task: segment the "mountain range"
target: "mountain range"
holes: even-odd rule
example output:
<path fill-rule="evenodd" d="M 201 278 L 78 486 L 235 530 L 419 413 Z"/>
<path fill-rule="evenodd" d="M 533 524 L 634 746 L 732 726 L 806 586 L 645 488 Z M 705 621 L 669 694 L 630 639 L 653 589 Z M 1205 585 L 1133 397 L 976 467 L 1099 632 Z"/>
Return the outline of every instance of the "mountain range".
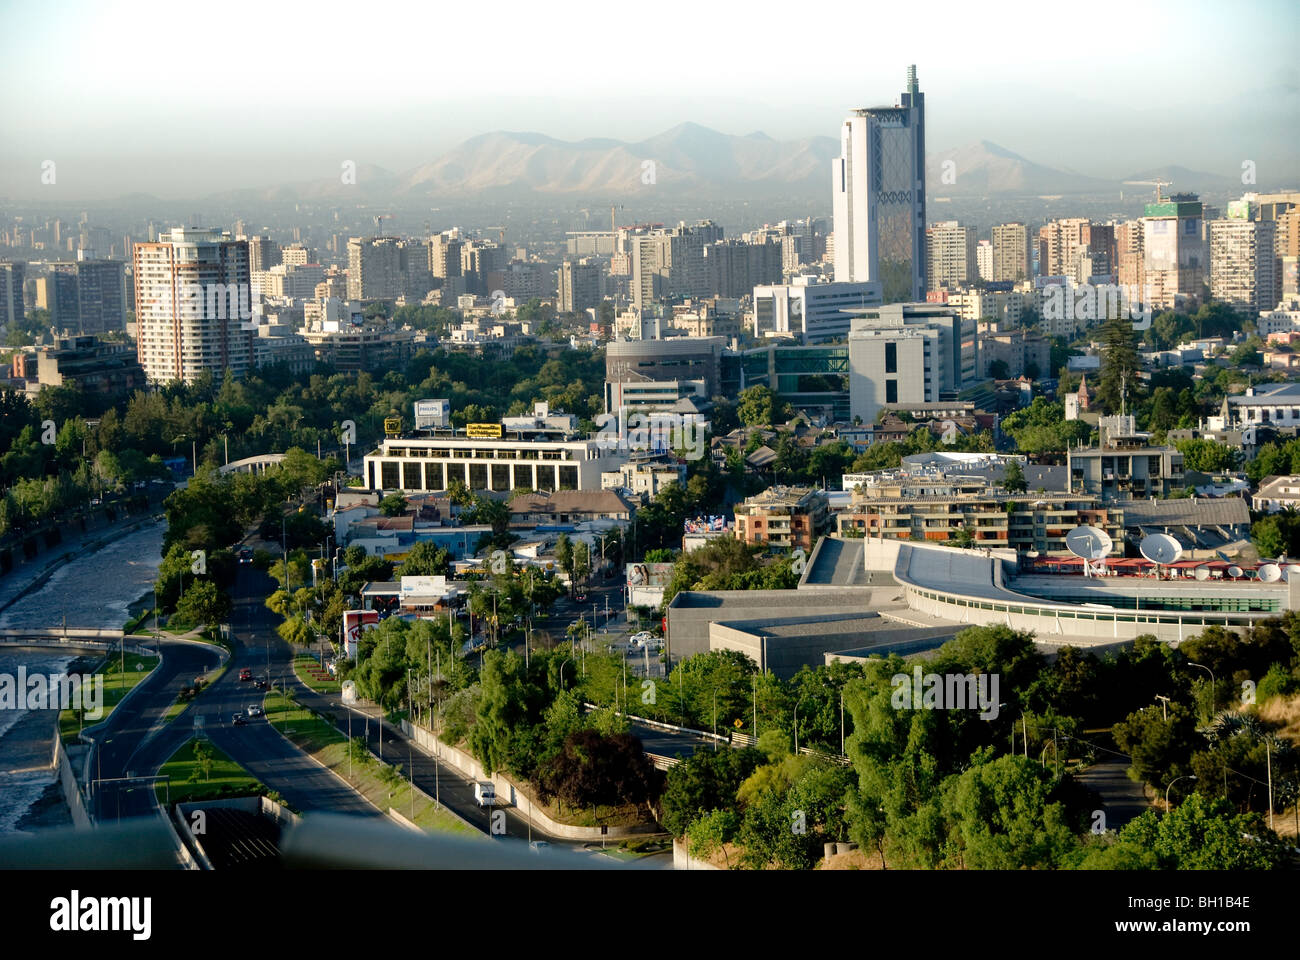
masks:
<path fill-rule="evenodd" d="M 659 191 L 677 197 L 826 199 L 830 187 L 830 162 L 839 152 L 839 140 L 825 135 L 778 142 L 762 132 L 732 136 L 694 123 L 683 123 L 646 140 L 631 142 L 600 138 L 566 142 L 539 133 L 498 131 L 475 136 L 428 162 L 398 174 L 373 165 L 358 167 L 355 185 L 345 185 L 338 179 L 301 182 L 264 190 L 246 190 L 222 194 L 225 199 L 280 201 L 362 198 L 367 200 L 530 199 L 618 200 Z M 1118 181 L 1041 165 L 987 140 L 927 156 L 927 188 L 930 197 L 969 198 L 982 196 L 1023 197 L 1141 192 Z M 1137 172 L 1124 181 L 1171 180 L 1177 190 L 1232 190 L 1235 179 L 1174 166 Z"/>

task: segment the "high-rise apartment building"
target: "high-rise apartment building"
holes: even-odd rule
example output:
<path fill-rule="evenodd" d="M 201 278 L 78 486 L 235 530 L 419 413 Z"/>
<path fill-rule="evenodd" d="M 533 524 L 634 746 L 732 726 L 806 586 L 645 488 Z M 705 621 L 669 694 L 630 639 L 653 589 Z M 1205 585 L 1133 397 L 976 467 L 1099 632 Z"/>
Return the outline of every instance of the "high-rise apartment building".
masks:
<path fill-rule="evenodd" d="M 25 316 L 24 293 L 25 264 L 18 262 L 0 262 L 0 322 L 7 327 L 17 321 L 23 320 Z"/>
<path fill-rule="evenodd" d="M 1019 282 L 1030 279 L 1030 266 L 1028 228 L 1024 223 L 1014 222 L 996 225 L 992 229 L 991 239 L 992 249 L 992 274 L 988 279 L 999 282 L 1004 281 Z"/>
<path fill-rule="evenodd" d="M 220 380 L 227 368 L 238 378 L 253 365 L 256 330 L 245 321 L 251 316 L 251 281 L 247 241 L 237 241 L 212 229 L 177 227 L 161 234 L 157 242 L 134 244 L 133 269 L 139 362 L 150 382 L 193 381 L 206 369 Z"/>
<path fill-rule="evenodd" d="M 462 243 L 456 231 L 449 231 L 431 237 L 428 244 L 429 254 L 429 268 L 432 276 L 440 279 L 462 276 L 461 249 Z"/>
<path fill-rule="evenodd" d="M 250 269 L 253 273 L 257 273 L 268 270 L 282 263 L 282 254 L 279 244 L 268 236 L 255 235 L 247 238 L 249 249 Z"/>
<path fill-rule="evenodd" d="M 993 280 L 994 263 L 993 248 L 991 241 L 980 240 L 976 249 L 976 265 L 979 278 L 986 281 Z"/>
<path fill-rule="evenodd" d="M 48 274 L 35 280 L 37 308 L 48 311 L 52 328 L 61 331 L 77 331 L 80 327 L 80 313 L 76 267 L 76 263 L 63 262 L 50 265 Z"/>
<path fill-rule="evenodd" d="M 924 300 L 927 279 L 926 242 L 924 95 L 919 91 L 914 64 L 908 69 L 907 86 L 898 106 L 858 109 L 841 126 L 841 156 L 832 161 L 832 201 L 835 237 L 833 247 L 835 279 L 840 282 L 881 282 L 885 303 Z"/>
<path fill-rule="evenodd" d="M 296 241 L 280 249 L 280 262 L 288 266 L 301 266 L 317 262 L 318 258 L 302 243 Z"/>
<path fill-rule="evenodd" d="M 574 313 L 597 307 L 601 302 L 603 295 L 603 265 L 598 259 L 584 258 L 576 262 L 566 259 L 562 264 L 558 273 L 557 308 L 560 313 Z"/>
<path fill-rule="evenodd" d="M 930 226 L 926 232 L 927 290 L 938 290 L 945 287 L 954 289 L 967 286 L 977 278 L 977 261 L 976 257 L 977 237 L 974 228 L 961 226 L 958 221 L 944 221 Z"/>
<path fill-rule="evenodd" d="M 1115 225 L 1116 272 L 1118 285 L 1128 290 L 1142 291 L 1144 281 L 1143 226 L 1142 220 L 1133 220 Z"/>
<path fill-rule="evenodd" d="M 632 277 L 631 283 L 634 305 L 640 310 L 664 296 L 671 298 L 706 296 L 710 294 L 704 251 L 705 245 L 722 241 L 722 228 L 708 220 L 689 226 L 683 222 L 674 228 L 629 236 Z"/>
<path fill-rule="evenodd" d="M 795 235 L 749 241 L 725 240 L 705 245 L 703 249 L 707 278 L 706 285 L 710 294 L 723 297 L 742 297 L 752 292 L 755 286 L 781 282 L 787 268 L 789 248 L 798 246 L 786 241 L 799 241 Z"/>
<path fill-rule="evenodd" d="M 1087 245 L 1086 236 L 1090 224 L 1086 218 L 1067 218 L 1048 222 L 1041 227 L 1038 234 L 1039 264 L 1040 276 L 1075 276 L 1082 249 Z"/>
<path fill-rule="evenodd" d="M 97 334 L 125 329 L 128 296 L 125 263 L 117 260 L 85 259 L 77 262 L 75 266 L 80 324 L 80 331 L 84 334 Z"/>
<path fill-rule="evenodd" d="M 1277 280 L 1277 261 L 1274 242 L 1277 221 L 1247 219 L 1230 215 L 1228 219 L 1210 221 L 1208 225 L 1210 256 L 1210 291 L 1213 298 L 1253 317 L 1276 306 L 1281 294 Z"/>
<path fill-rule="evenodd" d="M 1202 205 L 1195 194 L 1174 194 L 1168 199 L 1146 204 L 1146 214 L 1143 218 L 1143 257 L 1144 291 L 1150 299 L 1150 306 L 1156 310 L 1194 310 L 1199 304 L 1205 279 L 1206 260 L 1202 232 Z"/>
<path fill-rule="evenodd" d="M 354 300 L 377 299 L 394 299 L 404 294 L 406 287 L 406 275 L 403 262 L 403 251 L 396 237 L 351 238 L 348 243 L 348 298 Z"/>

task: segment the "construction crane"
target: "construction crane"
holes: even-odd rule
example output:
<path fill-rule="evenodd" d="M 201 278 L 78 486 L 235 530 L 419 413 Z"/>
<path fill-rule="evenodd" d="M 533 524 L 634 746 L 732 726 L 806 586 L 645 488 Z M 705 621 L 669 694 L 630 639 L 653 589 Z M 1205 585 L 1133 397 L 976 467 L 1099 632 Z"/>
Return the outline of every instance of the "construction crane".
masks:
<path fill-rule="evenodd" d="M 1138 180 L 1127 180 L 1122 182 L 1126 185 L 1155 185 L 1156 203 L 1164 202 L 1162 195 L 1162 188 L 1173 184 L 1174 182 L 1157 178 L 1158 179 L 1136 181 Z"/>

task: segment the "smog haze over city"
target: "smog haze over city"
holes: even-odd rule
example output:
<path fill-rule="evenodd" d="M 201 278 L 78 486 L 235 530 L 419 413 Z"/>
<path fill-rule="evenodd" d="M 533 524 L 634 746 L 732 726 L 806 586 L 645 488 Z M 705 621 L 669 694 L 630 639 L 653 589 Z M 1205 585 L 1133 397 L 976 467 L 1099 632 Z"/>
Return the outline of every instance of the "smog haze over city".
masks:
<path fill-rule="evenodd" d="M 1211 934 L 1225 950 L 1294 937 L 1289 874 L 1300 868 L 1300 25 L 1296 0 L 761 4 L 638 0 L 498 3 L 0 0 L 0 592 L 0 923 L 17 933 L 184 945 L 233 933 L 260 946 L 379 950 L 408 927 L 442 951 L 572 949 L 650 938 L 694 948 L 773 927 L 867 939 L 843 904 L 869 898 L 881 920 L 953 912 L 1092 944 Z M 766 911 L 755 917 L 736 872 L 764 873 Z M 471 887 L 432 872 L 517 870 Z M 675 884 L 676 870 L 717 871 L 708 886 Z M 808 888 L 804 871 L 838 872 Z"/>

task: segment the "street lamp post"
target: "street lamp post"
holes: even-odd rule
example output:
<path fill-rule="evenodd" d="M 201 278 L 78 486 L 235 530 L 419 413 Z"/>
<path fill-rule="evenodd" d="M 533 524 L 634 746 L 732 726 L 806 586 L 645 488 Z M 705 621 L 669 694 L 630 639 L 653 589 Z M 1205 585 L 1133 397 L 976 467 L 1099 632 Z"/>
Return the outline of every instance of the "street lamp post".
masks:
<path fill-rule="evenodd" d="M 1170 808 L 1170 791 L 1173 785 L 1182 779 L 1190 779 L 1195 780 L 1199 778 L 1194 775 L 1185 775 L 1174 779 L 1166 788 L 1166 812 L 1169 812 Z"/>
<path fill-rule="evenodd" d="M 1207 666 L 1197 663 L 1191 661 L 1187 661 L 1189 666 L 1197 667 L 1201 669 L 1205 669 L 1210 676 L 1211 680 L 1212 702 L 1211 708 L 1213 713 L 1217 706 L 1217 683 L 1213 671 Z"/>

